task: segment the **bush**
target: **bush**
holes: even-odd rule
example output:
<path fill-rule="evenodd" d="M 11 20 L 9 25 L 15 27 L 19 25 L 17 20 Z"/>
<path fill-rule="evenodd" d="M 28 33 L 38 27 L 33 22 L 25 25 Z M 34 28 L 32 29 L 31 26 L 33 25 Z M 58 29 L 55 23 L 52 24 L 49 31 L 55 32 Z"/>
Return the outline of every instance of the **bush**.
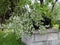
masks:
<path fill-rule="evenodd" d="M 16 35 L 11 32 L 6 33 L 8 32 L 4 33 L 6 32 L 1 32 L 0 30 L 0 45 L 21 45 L 19 44 L 23 45 L 23 44 L 20 39 L 20 41 L 17 41 L 16 36 Z"/>

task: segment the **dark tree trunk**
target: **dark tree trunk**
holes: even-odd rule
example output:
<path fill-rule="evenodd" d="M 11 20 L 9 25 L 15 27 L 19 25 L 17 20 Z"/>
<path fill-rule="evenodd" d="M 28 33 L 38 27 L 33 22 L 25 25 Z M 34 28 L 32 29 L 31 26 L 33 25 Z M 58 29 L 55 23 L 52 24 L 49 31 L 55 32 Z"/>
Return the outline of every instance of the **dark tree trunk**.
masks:
<path fill-rule="evenodd" d="M 55 0 L 55 3 L 52 2 L 52 8 L 51 12 L 53 12 L 54 8 L 55 5 L 58 0 Z"/>
<path fill-rule="evenodd" d="M 43 0 L 40 0 L 41 6 L 43 4 Z"/>
<path fill-rule="evenodd" d="M 10 5 L 11 3 L 10 7 L 12 12 L 14 12 L 15 4 L 14 5 L 13 0 L 10 0 Z"/>

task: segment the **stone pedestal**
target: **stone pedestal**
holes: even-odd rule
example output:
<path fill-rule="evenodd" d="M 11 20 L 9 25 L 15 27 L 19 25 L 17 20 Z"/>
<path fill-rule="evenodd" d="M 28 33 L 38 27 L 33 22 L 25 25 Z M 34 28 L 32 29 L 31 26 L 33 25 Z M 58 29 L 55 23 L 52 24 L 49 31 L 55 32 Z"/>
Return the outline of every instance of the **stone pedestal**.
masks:
<path fill-rule="evenodd" d="M 22 40 L 25 44 L 26 42 L 26 45 L 59 45 L 60 41 L 60 33 L 58 33 L 58 30 L 54 29 L 50 29 L 46 30 L 46 33 L 45 34 L 41 34 L 37 31 L 35 31 L 35 33 L 30 37 L 29 38 L 25 32 L 23 35 Z"/>

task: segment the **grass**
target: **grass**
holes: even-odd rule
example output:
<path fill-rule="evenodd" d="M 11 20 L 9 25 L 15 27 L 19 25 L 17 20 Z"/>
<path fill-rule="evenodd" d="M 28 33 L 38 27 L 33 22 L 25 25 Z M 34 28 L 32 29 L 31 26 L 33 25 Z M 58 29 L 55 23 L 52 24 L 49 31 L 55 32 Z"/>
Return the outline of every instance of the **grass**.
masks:
<path fill-rule="evenodd" d="M 0 45 L 25 45 L 22 41 L 21 43 L 21 39 L 17 40 L 16 39 L 16 34 L 15 36 L 12 32 L 8 32 L 8 33 L 4 31 L 0 31 Z"/>

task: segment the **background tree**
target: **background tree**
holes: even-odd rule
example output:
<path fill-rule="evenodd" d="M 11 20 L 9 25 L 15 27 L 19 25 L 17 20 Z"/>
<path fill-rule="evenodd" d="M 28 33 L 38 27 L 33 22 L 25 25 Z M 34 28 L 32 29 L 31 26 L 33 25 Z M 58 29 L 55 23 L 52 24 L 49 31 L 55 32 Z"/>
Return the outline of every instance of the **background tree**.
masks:
<path fill-rule="evenodd" d="M 7 7 L 5 7 L 3 8 L 3 6 L 2 6 L 3 11 L 1 11 L 1 15 L 4 14 L 4 16 L 1 17 L 4 17 L 4 21 L 5 21 L 5 19 L 9 19 L 9 20 L 6 20 L 6 22 L 4 26 L 4 28 L 13 29 L 14 30 L 14 34 L 17 34 L 18 39 L 20 34 L 21 35 L 23 33 L 23 31 L 27 32 L 28 34 L 32 34 L 34 32 L 34 30 L 38 30 L 41 31 L 41 30 L 44 31 L 46 28 L 45 28 L 45 25 L 50 25 L 50 28 L 53 25 L 53 20 L 55 19 L 53 18 L 53 13 L 54 15 L 57 16 L 54 14 L 54 8 L 56 8 L 55 5 L 56 4 L 57 0 L 53 1 L 53 0 L 45 0 L 45 3 L 43 2 L 44 0 L 40 0 L 40 3 L 37 2 L 34 2 L 34 4 L 32 4 L 31 0 L 8 0 L 8 2 L 6 0 L 7 4 L 6 5 Z M 51 8 L 49 9 L 49 6 L 48 5 L 51 3 Z M 2 2 L 5 2 L 5 1 L 2 1 Z M 47 24 L 46 22 L 48 22 Z M 55 22 L 56 22 L 56 19 Z M 9 4 L 7 5 L 7 4 Z M 5 12 L 7 12 L 5 13 Z M 9 16 L 7 17 L 7 16 Z M 2 4 L 2 3 L 1 3 Z M 4 3 L 5 4 L 5 3 Z M 5 5 L 4 5 L 5 6 Z M 0 7 L 1 7 L 1 6 Z M 5 8 L 6 8 L 6 9 Z M 17 33 L 18 32 L 18 33 Z"/>

